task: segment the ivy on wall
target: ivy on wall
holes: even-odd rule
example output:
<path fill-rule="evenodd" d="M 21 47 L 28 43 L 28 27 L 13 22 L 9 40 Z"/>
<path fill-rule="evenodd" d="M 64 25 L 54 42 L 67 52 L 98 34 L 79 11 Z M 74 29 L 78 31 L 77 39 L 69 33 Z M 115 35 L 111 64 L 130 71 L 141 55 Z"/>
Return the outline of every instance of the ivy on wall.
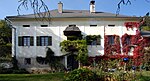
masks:
<path fill-rule="evenodd" d="M 126 26 L 127 30 L 130 28 L 132 29 L 136 27 L 137 29 L 139 27 L 140 23 L 138 22 L 125 22 L 124 25 Z"/>
<path fill-rule="evenodd" d="M 100 42 L 101 36 L 99 35 L 87 35 L 86 38 L 87 45 L 100 45 L 101 41 Z"/>
<path fill-rule="evenodd" d="M 119 36 L 118 35 L 105 35 L 104 39 L 105 37 L 104 42 L 105 40 L 104 48 L 105 46 L 104 50 L 107 57 L 108 56 L 116 54 L 120 54 L 121 52 L 120 47 L 121 49 L 120 44 Z M 114 39 L 114 43 L 112 44 L 111 45 L 109 39 L 110 41 L 110 37 L 113 37 Z"/>
<path fill-rule="evenodd" d="M 145 50 L 145 47 L 149 47 L 150 45 L 150 38 L 146 37 L 142 37 L 139 30 L 136 30 L 136 35 L 128 35 L 127 33 L 122 36 L 121 39 L 122 48 L 120 46 L 120 42 L 119 44 L 120 40 L 119 42 L 120 37 L 116 35 L 111 35 L 114 39 L 114 44 L 110 44 L 109 42 L 110 38 L 109 40 L 110 35 L 105 35 L 105 44 L 104 53 L 105 51 L 103 58 L 122 58 L 127 57 L 133 58 L 132 61 L 133 59 L 133 64 L 138 66 L 139 65 L 142 63 Z M 141 23 L 135 22 L 126 22 L 125 25 L 128 31 L 129 28 L 133 29 L 134 27 L 139 28 L 140 24 Z M 127 54 L 131 51 L 131 50 L 133 47 L 133 56 L 131 57 Z M 123 55 L 122 55 L 120 50 L 122 49 L 123 52 Z"/>
<path fill-rule="evenodd" d="M 73 54 L 75 51 L 77 54 L 77 60 L 81 62 L 83 64 L 87 62 L 88 54 L 87 46 L 86 41 L 87 40 L 75 40 L 71 41 L 69 40 L 65 40 L 60 43 L 62 53 L 63 52 L 68 52 Z"/>

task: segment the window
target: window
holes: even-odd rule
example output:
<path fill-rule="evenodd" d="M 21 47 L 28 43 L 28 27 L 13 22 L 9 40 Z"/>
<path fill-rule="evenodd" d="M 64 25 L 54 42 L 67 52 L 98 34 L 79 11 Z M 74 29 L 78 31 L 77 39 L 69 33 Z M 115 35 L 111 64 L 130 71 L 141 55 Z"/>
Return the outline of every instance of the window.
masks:
<path fill-rule="evenodd" d="M 50 36 L 38 36 L 37 39 L 37 46 L 51 46 L 52 44 L 52 37 Z"/>
<path fill-rule="evenodd" d="M 30 27 L 30 25 L 23 25 L 23 27 Z"/>
<path fill-rule="evenodd" d="M 41 27 L 48 27 L 48 25 L 41 25 Z"/>
<path fill-rule="evenodd" d="M 114 27 L 116 25 L 107 25 L 110 27 Z"/>
<path fill-rule="evenodd" d="M 87 45 L 101 45 L 101 39 L 100 35 L 90 35 L 86 36 Z"/>
<path fill-rule="evenodd" d="M 24 61 L 25 65 L 30 65 L 31 63 L 31 58 L 25 58 Z"/>
<path fill-rule="evenodd" d="M 33 41 L 33 36 L 19 36 L 18 39 L 18 46 L 33 46 L 34 42 Z"/>
<path fill-rule="evenodd" d="M 129 45 L 130 43 L 131 45 L 130 37 L 127 37 L 125 41 L 127 42 L 125 43 Z"/>
<path fill-rule="evenodd" d="M 114 36 L 109 36 L 108 39 L 109 44 L 112 45 L 114 44 Z"/>
<path fill-rule="evenodd" d="M 97 27 L 97 25 L 90 25 L 90 27 Z"/>

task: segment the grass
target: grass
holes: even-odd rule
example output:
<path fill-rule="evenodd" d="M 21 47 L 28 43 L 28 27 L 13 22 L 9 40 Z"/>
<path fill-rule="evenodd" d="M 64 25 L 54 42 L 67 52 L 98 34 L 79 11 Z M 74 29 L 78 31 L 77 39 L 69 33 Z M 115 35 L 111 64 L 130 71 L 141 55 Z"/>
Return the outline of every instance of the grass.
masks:
<path fill-rule="evenodd" d="M 0 74 L 0 81 L 63 81 L 64 79 L 64 73 L 52 73 L 48 74 Z M 143 71 L 141 74 L 143 75 L 140 75 L 140 72 L 136 72 L 136 81 L 150 81 L 150 71 Z"/>
<path fill-rule="evenodd" d="M 64 73 L 54 73 L 50 74 L 0 74 L 0 81 L 63 81 L 64 79 Z"/>
<path fill-rule="evenodd" d="M 141 76 L 139 71 L 137 74 L 137 77 L 138 81 L 150 81 L 150 71 L 145 71 L 140 73 L 142 74 Z"/>

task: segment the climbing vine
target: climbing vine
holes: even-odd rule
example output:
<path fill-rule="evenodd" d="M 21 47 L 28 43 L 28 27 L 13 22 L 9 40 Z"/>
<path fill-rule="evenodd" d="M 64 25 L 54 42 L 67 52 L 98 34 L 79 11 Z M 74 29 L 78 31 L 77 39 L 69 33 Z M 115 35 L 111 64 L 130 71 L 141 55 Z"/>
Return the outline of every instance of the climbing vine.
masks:
<path fill-rule="evenodd" d="M 133 29 L 134 28 L 138 28 L 140 24 L 139 22 L 125 22 L 124 24 L 126 27 L 128 31 L 129 28 Z"/>
<path fill-rule="evenodd" d="M 119 36 L 117 35 L 105 35 L 105 48 L 104 48 L 106 56 L 110 56 L 116 54 L 114 55 L 119 54 L 121 53 L 120 47 L 121 49 L 120 44 Z M 113 39 L 115 40 L 110 41 L 108 41 L 112 38 L 115 38 Z M 112 41 L 113 41 L 113 45 L 112 42 Z"/>
<path fill-rule="evenodd" d="M 145 50 L 145 46 L 146 47 L 150 46 L 150 38 L 146 37 L 142 37 L 140 31 L 138 30 L 136 30 L 136 34 L 134 35 L 128 35 L 126 32 L 123 36 L 122 34 L 121 40 L 122 48 L 120 47 L 120 40 L 119 42 L 120 37 L 116 35 L 105 35 L 105 46 L 104 50 L 105 54 L 106 55 L 102 56 L 106 58 L 107 55 L 107 58 L 120 58 L 129 57 L 129 52 L 133 52 L 132 60 L 133 60 L 134 65 L 138 65 L 137 66 L 141 64 L 142 63 Z M 125 22 L 125 25 L 128 31 L 129 28 L 133 29 L 135 27 L 138 29 L 140 25 L 140 23 L 136 22 Z M 114 44 L 110 44 L 110 39 L 111 41 L 113 40 L 109 38 L 111 37 L 109 36 L 113 37 Z M 121 49 L 122 49 L 123 55 L 121 53 Z M 132 51 L 130 50 L 133 49 Z"/>
<path fill-rule="evenodd" d="M 86 41 L 87 40 L 74 40 L 72 41 L 68 40 L 64 40 L 64 41 L 60 43 L 62 53 L 63 52 L 68 52 L 72 54 L 74 54 L 76 51 L 77 55 L 77 60 L 81 62 L 83 64 L 87 62 L 88 54 L 87 46 Z"/>

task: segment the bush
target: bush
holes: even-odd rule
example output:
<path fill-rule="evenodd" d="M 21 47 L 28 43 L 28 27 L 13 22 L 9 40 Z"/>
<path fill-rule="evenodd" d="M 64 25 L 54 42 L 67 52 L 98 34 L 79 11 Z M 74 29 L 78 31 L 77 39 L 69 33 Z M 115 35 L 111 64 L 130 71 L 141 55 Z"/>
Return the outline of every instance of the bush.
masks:
<path fill-rule="evenodd" d="M 96 76 L 96 73 L 95 73 L 90 70 L 86 68 L 82 68 L 80 69 L 76 69 L 68 73 L 67 74 L 65 77 L 65 81 L 98 81 L 99 78 L 97 74 Z"/>
<path fill-rule="evenodd" d="M 13 72 L 13 70 L 11 69 L 0 68 L 0 74 L 9 74 Z"/>
<path fill-rule="evenodd" d="M 10 69 L 4 68 L 0 68 L 0 74 L 28 74 L 29 72 L 24 69 L 16 69 L 8 68 Z"/>
<path fill-rule="evenodd" d="M 13 70 L 13 74 L 29 74 L 29 72 L 25 69 L 20 69 L 16 70 Z"/>

